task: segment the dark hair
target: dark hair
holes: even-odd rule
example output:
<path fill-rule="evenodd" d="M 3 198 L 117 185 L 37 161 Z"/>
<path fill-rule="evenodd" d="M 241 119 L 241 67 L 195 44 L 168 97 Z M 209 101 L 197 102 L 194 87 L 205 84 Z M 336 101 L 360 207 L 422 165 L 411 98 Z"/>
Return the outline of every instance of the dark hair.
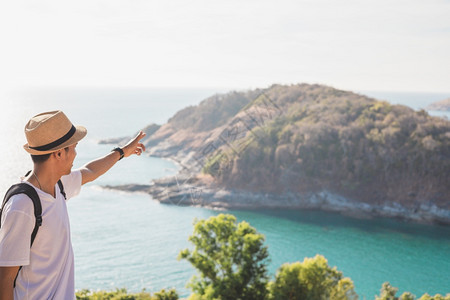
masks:
<path fill-rule="evenodd" d="M 39 155 L 31 155 L 31 160 L 32 158 L 33 163 L 38 164 L 38 163 L 42 163 L 48 160 L 51 154 L 50 152 L 49 154 Z"/>
<path fill-rule="evenodd" d="M 37 164 L 42 163 L 48 160 L 52 153 L 47 153 L 49 154 L 37 155 L 31 155 L 32 162 Z M 69 149 L 70 148 L 66 147 L 63 149 L 67 152 Z"/>

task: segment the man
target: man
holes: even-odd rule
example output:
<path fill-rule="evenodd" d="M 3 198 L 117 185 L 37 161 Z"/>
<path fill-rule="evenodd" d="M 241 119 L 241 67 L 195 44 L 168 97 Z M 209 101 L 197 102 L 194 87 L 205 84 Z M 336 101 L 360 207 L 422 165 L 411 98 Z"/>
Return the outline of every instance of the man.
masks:
<path fill-rule="evenodd" d="M 36 222 L 33 203 L 27 195 L 19 194 L 11 197 L 4 207 L 1 219 L 0 240 L 0 300 L 21 299 L 75 299 L 74 278 L 74 259 L 70 234 L 70 228 L 65 198 L 69 199 L 80 192 L 81 185 L 93 181 L 108 170 L 122 158 L 135 154 L 139 155 L 146 149 L 140 141 L 146 134 L 141 132 L 122 148 L 116 148 L 105 156 L 90 162 L 77 170 L 72 170 L 73 162 L 77 154 L 76 149 L 77 143 L 88 133 L 84 127 L 73 125 L 62 111 L 53 111 L 36 115 L 26 124 L 25 133 L 28 144 L 24 144 L 24 149 L 31 154 L 34 166 L 33 171 L 22 182 L 32 186 L 37 192 L 42 206 L 42 224 L 39 228 L 35 239 L 30 249 L 30 237 Z M 66 195 L 62 194 L 58 182 L 60 178 Z"/>

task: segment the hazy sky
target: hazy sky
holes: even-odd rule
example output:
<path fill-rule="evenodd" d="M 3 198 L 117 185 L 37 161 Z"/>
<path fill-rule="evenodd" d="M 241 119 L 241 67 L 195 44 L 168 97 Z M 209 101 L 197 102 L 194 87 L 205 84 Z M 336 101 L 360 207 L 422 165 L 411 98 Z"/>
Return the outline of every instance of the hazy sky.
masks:
<path fill-rule="evenodd" d="M 450 92 L 450 0 L 372 0 L 359 1 L 318 0 L 276 1 L 256 0 L 197 1 L 105 0 L 40 0 L 36 1 L 4 0 L 0 5 L 0 88 L 19 86 L 138 86 L 161 87 L 226 87 L 243 89 L 268 86 L 274 83 L 321 83 L 348 90 L 366 90 Z"/>

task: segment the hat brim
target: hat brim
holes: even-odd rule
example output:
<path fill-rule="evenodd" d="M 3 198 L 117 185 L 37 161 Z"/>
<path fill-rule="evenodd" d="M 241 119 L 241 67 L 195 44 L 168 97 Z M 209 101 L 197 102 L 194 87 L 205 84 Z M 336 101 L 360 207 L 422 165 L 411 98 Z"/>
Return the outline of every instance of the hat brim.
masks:
<path fill-rule="evenodd" d="M 63 149 L 78 142 L 85 137 L 87 133 L 87 129 L 85 127 L 81 126 L 75 126 L 76 130 L 73 136 L 65 142 L 51 149 L 44 151 L 40 151 L 33 149 L 29 147 L 28 143 L 23 146 L 25 150 L 29 153 L 33 155 L 43 155 L 47 154 L 52 153 L 61 149 Z"/>

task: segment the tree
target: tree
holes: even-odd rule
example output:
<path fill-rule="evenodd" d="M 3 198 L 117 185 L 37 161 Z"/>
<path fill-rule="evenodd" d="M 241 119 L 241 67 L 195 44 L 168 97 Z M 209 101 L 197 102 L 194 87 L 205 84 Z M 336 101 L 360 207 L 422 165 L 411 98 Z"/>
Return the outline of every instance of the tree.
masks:
<path fill-rule="evenodd" d="M 175 300 L 179 299 L 176 291 L 174 288 L 166 292 L 163 288 L 160 292 L 156 292 L 153 296 L 149 293 L 144 290 L 139 293 L 128 293 L 127 289 L 121 288 L 123 289 L 117 289 L 114 291 L 91 291 L 86 289 L 76 292 L 76 300 Z"/>
<path fill-rule="evenodd" d="M 164 289 L 163 288 L 160 292 L 156 292 L 152 297 L 152 300 L 175 300 L 179 299 L 179 298 L 178 294 L 175 289 L 171 289 L 167 291 Z"/>
<path fill-rule="evenodd" d="M 375 300 L 396 300 L 399 298 L 395 297 L 395 296 L 398 290 L 398 288 L 394 287 L 388 282 L 384 282 L 380 291 L 380 296 L 375 296 Z"/>
<path fill-rule="evenodd" d="M 266 286 L 268 279 L 266 262 L 268 255 L 267 247 L 263 245 L 265 238 L 246 222 L 237 223 L 235 216 L 222 214 L 205 220 L 195 221 L 194 232 L 188 239 L 195 246 L 193 250 L 186 249 L 180 252 L 179 259 L 187 259 L 200 273 L 200 277 L 194 275 L 189 285 L 195 294 L 190 299 L 209 299 L 236 300 L 240 299 L 251 300 L 258 300 L 265 299 L 267 294 Z"/>
<path fill-rule="evenodd" d="M 391 286 L 390 282 L 386 282 L 382 284 L 382 287 L 380 291 L 380 296 L 375 296 L 375 300 L 415 300 L 416 298 L 412 293 L 408 292 L 404 292 L 400 297 L 396 297 L 396 294 L 398 290 L 398 288 Z M 450 300 L 450 294 L 443 296 L 439 294 L 432 296 L 431 296 L 427 293 L 423 295 L 417 300 Z"/>
<path fill-rule="evenodd" d="M 405 292 L 400 296 L 399 300 L 415 300 L 415 296 L 411 293 L 409 292 Z"/>
<path fill-rule="evenodd" d="M 343 278 L 342 272 L 328 266 L 327 260 L 322 255 L 317 255 L 313 258 L 305 258 L 302 263 L 298 262 L 282 265 L 278 270 L 274 282 L 269 283 L 270 298 L 274 300 L 301 300 L 306 299 L 311 300 L 332 299 L 336 300 L 357 299 L 357 295 L 354 290 L 353 282 L 348 278 Z"/>
<path fill-rule="evenodd" d="M 430 296 L 430 295 L 426 293 L 418 300 L 450 300 L 450 293 L 443 296 L 439 294 L 433 295 L 435 296 Z"/>

